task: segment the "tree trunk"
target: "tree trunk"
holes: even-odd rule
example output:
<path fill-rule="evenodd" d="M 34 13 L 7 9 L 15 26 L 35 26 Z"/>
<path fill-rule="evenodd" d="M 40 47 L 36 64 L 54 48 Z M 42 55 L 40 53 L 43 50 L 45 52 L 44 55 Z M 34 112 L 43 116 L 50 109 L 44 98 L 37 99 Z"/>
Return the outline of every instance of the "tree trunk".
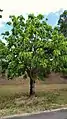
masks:
<path fill-rule="evenodd" d="M 33 80 L 32 71 L 29 69 L 28 68 L 27 72 L 30 79 L 30 96 L 36 95 L 35 94 L 35 80 Z"/>
<path fill-rule="evenodd" d="M 33 80 L 30 76 L 30 96 L 36 95 L 35 94 L 35 80 Z"/>
<path fill-rule="evenodd" d="M 2 71 L 1 76 L 2 74 L 2 78 L 5 78 L 5 71 Z"/>

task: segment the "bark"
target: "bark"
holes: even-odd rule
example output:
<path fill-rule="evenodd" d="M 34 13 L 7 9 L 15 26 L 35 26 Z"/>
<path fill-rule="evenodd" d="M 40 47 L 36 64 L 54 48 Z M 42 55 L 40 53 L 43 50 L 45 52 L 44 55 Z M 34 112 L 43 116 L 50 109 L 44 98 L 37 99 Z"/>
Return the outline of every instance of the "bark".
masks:
<path fill-rule="evenodd" d="M 30 96 L 35 95 L 35 80 L 33 80 L 30 76 Z"/>
<path fill-rule="evenodd" d="M 28 69 L 27 72 L 30 79 L 30 96 L 36 95 L 35 94 L 35 80 L 33 78 L 33 74 L 32 70 Z"/>
<path fill-rule="evenodd" d="M 5 71 L 1 73 L 3 79 L 5 76 Z"/>

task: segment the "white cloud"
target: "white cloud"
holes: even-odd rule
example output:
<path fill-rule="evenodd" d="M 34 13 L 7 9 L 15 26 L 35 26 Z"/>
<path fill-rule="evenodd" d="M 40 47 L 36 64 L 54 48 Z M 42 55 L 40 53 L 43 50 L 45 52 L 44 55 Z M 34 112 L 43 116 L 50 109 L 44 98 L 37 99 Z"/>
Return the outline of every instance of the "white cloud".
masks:
<path fill-rule="evenodd" d="M 16 15 L 22 14 L 23 12 L 23 14 L 28 13 L 41 13 L 45 14 L 46 13 L 58 11 L 60 8 L 67 9 L 67 0 L 0 0 L 0 8 L 4 10 L 2 14 L 3 14 L 3 18 L 2 21 L 5 22 L 8 20 L 9 15 L 15 14 Z M 2 24 L 1 20 L 0 23 L 1 24 Z"/>
<path fill-rule="evenodd" d="M 24 13 L 35 12 L 42 12 L 40 13 L 48 12 L 46 13 L 53 11 L 55 11 L 61 8 L 65 8 L 63 9 L 67 8 L 67 6 L 66 2 L 67 0 L 4 0 L 0 0 L 0 7 L 2 8 L 8 12 L 12 13 L 10 14 L 15 13 L 22 13 L 26 12 Z"/>

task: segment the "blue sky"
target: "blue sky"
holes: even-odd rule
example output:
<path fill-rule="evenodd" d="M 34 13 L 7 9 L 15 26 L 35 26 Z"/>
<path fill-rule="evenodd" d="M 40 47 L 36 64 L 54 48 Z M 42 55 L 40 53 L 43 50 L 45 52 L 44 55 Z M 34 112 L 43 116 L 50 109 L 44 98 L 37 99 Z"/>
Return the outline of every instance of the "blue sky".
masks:
<path fill-rule="evenodd" d="M 18 15 L 23 14 L 25 16 L 28 12 L 28 14 L 31 13 L 37 14 L 40 13 L 46 16 L 47 18 L 48 16 L 48 23 L 53 26 L 54 26 L 56 25 L 60 15 L 63 11 L 63 10 L 67 9 L 67 0 L 0 0 L 0 8 L 3 9 L 3 14 L 2 12 L 3 17 L 4 18 L 0 19 L 0 33 L 5 31 L 6 30 L 11 28 L 7 27 L 9 26 L 5 24 L 8 20 L 9 22 L 9 15 Z"/>
<path fill-rule="evenodd" d="M 63 12 L 65 10 L 61 9 L 59 11 L 47 13 L 49 14 L 46 16 L 48 18 L 48 22 L 47 20 L 48 24 L 49 24 L 53 26 L 53 27 L 57 25 L 58 21 L 58 20 L 60 16 Z"/>

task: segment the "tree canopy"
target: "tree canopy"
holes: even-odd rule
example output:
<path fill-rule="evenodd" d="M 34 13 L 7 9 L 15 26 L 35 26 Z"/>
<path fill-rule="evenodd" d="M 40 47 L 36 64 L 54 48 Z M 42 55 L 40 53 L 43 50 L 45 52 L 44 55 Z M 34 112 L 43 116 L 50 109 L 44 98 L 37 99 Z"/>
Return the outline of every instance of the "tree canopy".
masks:
<path fill-rule="evenodd" d="M 64 36 L 67 37 L 67 10 L 63 10 L 65 11 L 60 15 L 59 21 L 58 19 L 59 30 L 62 34 L 63 33 Z"/>
<path fill-rule="evenodd" d="M 0 74 L 2 74 L 2 76 L 3 76 L 7 68 L 7 62 L 6 58 L 8 50 L 7 52 L 7 46 L 5 46 L 5 45 L 0 39 Z"/>
<path fill-rule="evenodd" d="M 49 59 L 49 52 L 47 50 L 47 48 L 51 38 L 52 28 L 52 27 L 47 24 L 43 19 L 43 15 L 34 16 L 33 14 L 29 14 L 28 16 L 28 20 L 27 18 L 26 22 L 22 15 L 17 17 L 13 16 L 11 18 L 12 22 L 10 24 L 8 21 L 8 24 L 12 25 L 12 29 L 10 35 L 9 32 L 6 32 L 6 36 L 7 34 L 8 36 L 6 39 L 8 43 L 9 54 L 8 57 L 9 62 L 10 62 L 8 66 L 9 72 L 11 72 L 10 74 L 14 76 L 17 75 L 15 76 L 21 75 L 25 72 L 23 71 L 27 71 L 27 72 L 29 76 L 31 71 L 32 75 L 36 73 L 39 75 L 40 70 L 43 70 L 43 68 L 45 72 L 48 66 L 49 68 L 49 63 L 50 57 Z M 48 54 L 46 53 L 47 52 L 48 52 Z M 13 70 L 13 74 L 12 72 Z"/>

